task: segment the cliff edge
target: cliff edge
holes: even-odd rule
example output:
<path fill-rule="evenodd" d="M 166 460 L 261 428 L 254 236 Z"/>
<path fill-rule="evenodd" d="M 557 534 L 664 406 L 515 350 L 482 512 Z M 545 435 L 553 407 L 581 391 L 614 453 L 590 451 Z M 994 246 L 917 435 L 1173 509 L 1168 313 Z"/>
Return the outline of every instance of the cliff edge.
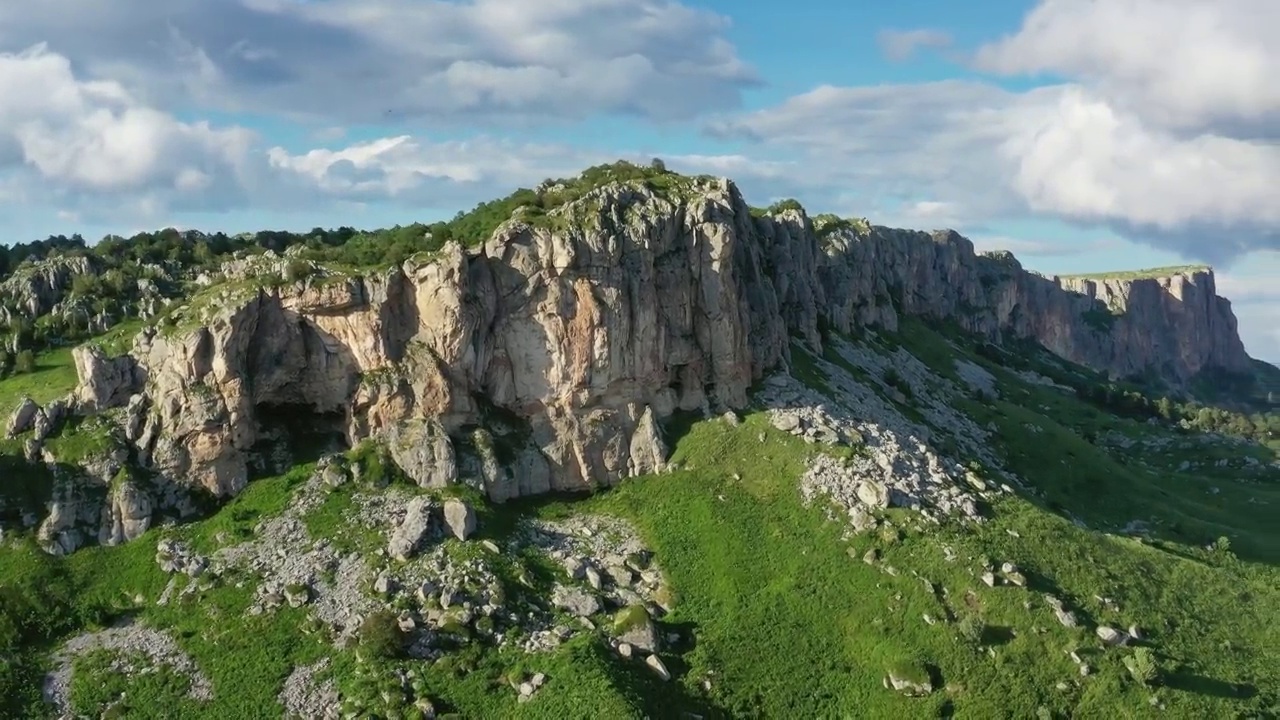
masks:
<path fill-rule="evenodd" d="M 316 266 L 298 282 L 260 283 L 251 272 L 215 285 L 138 335 L 129 354 L 114 358 L 91 346 L 77 349 L 78 403 L 88 411 L 125 407 L 125 432 L 143 463 L 164 479 L 227 496 L 244 487 L 254 455 L 284 418 L 340 433 L 347 444 L 382 436 L 397 462 L 423 486 L 455 482 L 467 461 L 494 501 L 555 490 L 583 490 L 662 469 L 666 454 L 658 422 L 680 410 L 718 413 L 747 404 L 749 388 L 768 371 L 788 366 L 793 338 L 819 351 L 826 328 L 846 332 L 865 325 L 894 329 L 904 314 L 947 320 L 997 342 L 1028 338 L 1069 360 L 1118 376 L 1150 373 L 1182 386 L 1207 368 L 1246 372 L 1250 369 L 1229 304 L 1216 296 L 1211 271 L 1129 280 L 1049 278 L 1025 271 L 1009 254 L 978 255 L 969 241 L 953 232 L 910 232 L 809 216 L 797 208 L 755 213 L 728 179 L 674 177 L 662 186 L 632 181 L 601 186 L 535 219 L 519 211 L 477 249 L 449 242 L 440 251 L 373 274 L 357 275 Z M 267 257 L 264 275 L 283 278 L 282 265 Z"/>

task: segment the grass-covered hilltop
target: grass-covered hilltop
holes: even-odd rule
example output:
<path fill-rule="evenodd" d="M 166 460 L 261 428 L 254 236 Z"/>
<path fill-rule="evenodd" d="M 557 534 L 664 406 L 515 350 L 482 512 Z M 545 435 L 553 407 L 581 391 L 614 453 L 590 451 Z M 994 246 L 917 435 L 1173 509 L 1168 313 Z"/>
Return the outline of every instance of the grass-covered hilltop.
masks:
<path fill-rule="evenodd" d="M 809 217 L 795 200 L 752 208 L 729 180 L 671 174 L 658 162 L 644 168 L 620 162 L 520 191 L 444 222 L 365 232 L 348 229 L 227 235 L 169 230 L 98 242 L 59 237 L 0 250 L 0 717 L 223 718 L 997 718 L 1264 718 L 1280 716 L 1280 463 L 1280 370 L 1244 355 L 1228 302 L 1216 296 L 1207 267 L 1049 278 L 1028 272 L 1008 253 L 979 255 L 956 233 L 896 230 L 829 215 Z"/>

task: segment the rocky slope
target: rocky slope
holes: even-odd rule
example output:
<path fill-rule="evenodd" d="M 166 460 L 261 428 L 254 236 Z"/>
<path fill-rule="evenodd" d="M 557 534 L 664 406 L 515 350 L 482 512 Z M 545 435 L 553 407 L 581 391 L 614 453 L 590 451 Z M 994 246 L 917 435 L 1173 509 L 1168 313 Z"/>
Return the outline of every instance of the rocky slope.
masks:
<path fill-rule="evenodd" d="M 1248 362 L 1228 303 L 1215 295 L 1211 273 L 1126 282 L 1048 279 L 1026 271 L 1008 254 L 976 255 L 970 242 L 953 232 L 923 233 L 814 223 L 794 209 L 757 218 L 728 180 L 693 180 L 682 192 L 660 194 L 637 184 L 608 185 L 552 212 L 551 223 L 507 222 L 482 247 L 469 252 L 452 242 L 434 256 L 369 276 L 323 275 L 272 289 L 242 282 L 205 292 L 183 318 L 140 333 L 129 356 L 111 358 L 90 347 L 76 351 L 79 405 L 94 411 L 127 405 L 126 432 L 144 462 L 165 478 L 227 496 L 244 487 L 254 449 L 270 436 L 270 419 L 291 413 L 342 433 L 347 443 L 388 435 L 398 462 L 425 487 L 468 479 L 496 500 L 554 490 L 588 489 L 661 468 L 665 453 L 657 423 L 677 411 L 717 411 L 744 406 L 749 388 L 766 370 L 787 366 L 792 336 L 820 350 L 823 327 L 847 332 L 865 324 L 895 328 L 902 313 L 951 320 L 994 341 L 1028 337 L 1070 360 L 1119 376 L 1151 371 L 1178 385 L 1204 369 L 1247 370 Z M 495 412 L 511 421 L 493 438 Z M 461 441 L 470 453 L 459 459 L 453 446 Z"/>

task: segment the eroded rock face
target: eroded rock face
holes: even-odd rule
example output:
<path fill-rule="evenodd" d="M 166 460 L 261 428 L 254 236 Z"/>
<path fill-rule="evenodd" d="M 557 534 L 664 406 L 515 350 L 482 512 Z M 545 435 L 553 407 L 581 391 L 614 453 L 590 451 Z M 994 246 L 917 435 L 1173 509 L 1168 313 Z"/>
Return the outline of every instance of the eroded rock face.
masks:
<path fill-rule="evenodd" d="M 457 481 L 458 471 L 453 444 L 439 420 L 431 419 L 405 421 L 392 426 L 387 437 L 387 446 L 397 465 L 420 486 L 426 488 L 442 488 Z"/>
<path fill-rule="evenodd" d="M 104 506 L 102 524 L 98 540 L 102 545 L 115 545 L 133 540 L 145 533 L 150 526 L 153 510 L 153 504 L 150 495 L 136 484 L 128 480 L 116 484 L 110 491 L 109 502 Z"/>
<path fill-rule="evenodd" d="M 1205 368 L 1241 369 L 1248 365 L 1228 304 L 1215 295 L 1210 273 L 1143 281 L 1060 281 L 1025 272 L 1010 255 L 975 255 L 971 242 L 955 234 L 837 228 L 818 237 L 807 217 L 795 210 L 756 219 L 731 182 L 711 180 L 677 203 L 636 186 L 614 185 L 591 192 L 571 205 L 573 230 L 562 233 L 510 221 L 474 252 L 451 242 L 429 261 L 414 261 L 379 274 L 249 291 L 226 289 L 196 323 L 142 333 L 126 358 L 107 358 L 92 350 L 77 351 L 78 399 L 89 410 L 128 404 L 129 438 L 160 478 L 230 496 L 245 486 L 250 455 L 275 417 L 329 417 L 351 443 L 378 436 L 389 439 L 396 462 L 419 484 L 431 487 L 468 481 L 498 501 L 522 495 L 610 486 L 631 475 L 660 471 L 666 459 L 658 422 L 677 411 L 721 412 L 745 406 L 750 385 L 788 362 L 790 336 L 821 349 L 820 326 L 846 331 L 864 323 L 896 327 L 899 313 L 951 319 L 994 340 L 1032 338 L 1068 359 L 1121 376 L 1151 366 L 1178 383 Z M 480 437 L 491 406 L 523 424 L 519 437 Z M 479 461 L 463 463 L 454 442 L 470 438 Z M 1107 303 L 1124 312 L 1108 322 L 1088 314 Z"/>
<path fill-rule="evenodd" d="M 1187 271 L 1167 277 L 1124 279 L 1049 278 L 1027 271 L 1007 252 L 976 254 L 971 242 L 953 231 L 921 232 L 874 227 L 868 235 L 841 229 L 822 238 L 826 258 L 820 269 L 828 300 L 831 326 L 844 330 L 867 323 L 896 328 L 900 310 L 907 315 L 946 319 L 998 342 L 1008 338 L 1029 338 L 1066 359 L 1120 378 L 1150 369 L 1176 384 L 1184 383 L 1207 367 L 1247 373 L 1249 364 L 1229 301 L 1217 296 L 1212 271 Z"/>
<path fill-rule="evenodd" d="M 145 379 L 140 373 L 135 358 L 130 356 L 108 357 L 97 347 L 90 345 L 76 348 L 72 353 L 79 380 L 75 398 L 89 410 L 100 410 L 114 407 L 128 401 L 129 397 L 140 389 Z"/>

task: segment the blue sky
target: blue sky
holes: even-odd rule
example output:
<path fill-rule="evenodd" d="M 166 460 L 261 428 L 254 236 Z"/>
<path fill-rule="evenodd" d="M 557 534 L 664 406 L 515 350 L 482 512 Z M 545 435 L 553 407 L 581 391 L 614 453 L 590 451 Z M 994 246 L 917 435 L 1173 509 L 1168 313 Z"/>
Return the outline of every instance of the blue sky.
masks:
<path fill-rule="evenodd" d="M 954 227 L 984 249 L 1011 248 L 1029 268 L 1051 273 L 1206 262 L 1218 267 L 1220 291 L 1234 298 L 1246 344 L 1254 355 L 1280 361 L 1280 205 L 1272 200 L 1279 178 L 1280 56 L 1269 36 L 1280 24 L 1280 5 L 1270 0 L 1041 0 L 776 3 L 753 0 L 449 0 L 67 0 L 0 9 L 0 242 L 77 232 L 91 238 L 171 225 L 223 231 L 346 225 L 368 227 L 437 219 L 511 190 L 603 161 L 661 156 L 675 169 L 733 176 L 756 205 L 794 195 L 811 208 L 917 228 Z"/>

